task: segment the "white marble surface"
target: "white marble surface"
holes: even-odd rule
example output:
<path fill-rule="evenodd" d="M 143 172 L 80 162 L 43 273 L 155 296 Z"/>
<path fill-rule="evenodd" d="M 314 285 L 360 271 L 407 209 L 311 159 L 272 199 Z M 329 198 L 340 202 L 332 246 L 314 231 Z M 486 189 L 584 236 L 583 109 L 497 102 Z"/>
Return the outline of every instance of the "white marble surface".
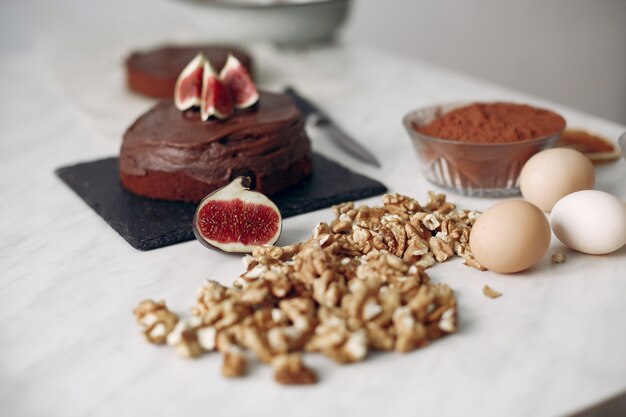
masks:
<path fill-rule="evenodd" d="M 142 32 L 130 37 L 132 16 L 114 20 L 110 2 L 91 13 L 99 19 L 82 21 L 88 13 L 77 3 L 47 9 L 43 4 L 25 23 L 29 29 L 28 48 L 5 50 L 0 56 L 0 72 L 4 97 L 0 114 L 0 236 L 0 413 L 4 416 L 154 416 L 203 414 L 220 415 L 402 415 L 551 416 L 569 414 L 626 391 L 626 248 L 608 256 L 587 256 L 567 251 L 554 238 L 547 257 L 527 272 L 511 276 L 475 271 L 455 260 L 430 269 L 433 280 L 447 283 L 458 293 L 460 332 L 409 354 L 374 354 L 367 362 L 341 367 L 321 356 L 307 355 L 307 360 L 319 373 L 321 382 L 313 387 L 286 388 L 275 384 L 267 366 L 254 366 L 249 377 L 230 381 L 219 376 L 220 356 L 208 355 L 197 361 L 183 360 L 168 349 L 152 346 L 144 342 L 130 312 L 145 297 L 165 298 L 177 312 L 186 312 L 203 280 L 210 277 L 229 285 L 242 269 L 239 258 L 209 251 L 194 241 L 148 252 L 135 251 L 52 174 L 58 166 L 117 154 L 123 129 L 151 103 L 130 95 L 124 89 L 121 59 L 133 46 L 170 38 L 191 39 L 188 29 L 151 26 L 157 17 L 179 13 L 179 8 L 155 1 L 160 8 L 149 12 Z M 312 132 L 315 149 L 386 183 L 390 189 L 423 199 L 431 186 L 421 178 L 416 158 L 399 120 L 411 108 L 439 102 L 486 99 L 518 100 L 552 107 L 564 114 L 571 126 L 584 126 L 615 139 L 626 127 L 451 72 L 355 45 L 331 49 L 287 52 L 260 45 L 255 49 L 262 84 L 273 88 L 291 82 L 333 114 L 339 122 L 379 156 L 384 166 L 378 170 L 353 161 L 316 132 Z M 285 220 L 282 244 L 303 240 L 318 221 L 333 217 L 328 209 Z M 622 161 L 598 169 L 598 187 L 626 199 L 626 163 Z M 450 200 L 466 208 L 483 209 L 494 201 L 450 196 Z M 499 300 L 486 299 L 480 291 L 485 283 L 505 294 Z M 551 265 L 548 256 L 559 249 L 569 254 L 567 263 Z"/>

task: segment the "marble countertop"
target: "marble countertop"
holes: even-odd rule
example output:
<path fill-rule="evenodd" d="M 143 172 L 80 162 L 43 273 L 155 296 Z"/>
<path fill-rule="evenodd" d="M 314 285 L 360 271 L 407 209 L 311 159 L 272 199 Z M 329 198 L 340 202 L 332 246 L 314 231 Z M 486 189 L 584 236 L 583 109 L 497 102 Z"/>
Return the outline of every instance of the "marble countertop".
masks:
<path fill-rule="evenodd" d="M 32 12 L 28 47 L 4 51 L 0 56 L 0 72 L 5 100 L 0 113 L 0 206 L 2 217 L 0 224 L 0 407 L 3 416 L 162 416 L 197 412 L 214 415 L 396 415 L 550 416 L 572 414 L 626 391 L 626 247 L 608 256 L 591 256 L 570 252 L 553 238 L 548 254 L 534 269 L 511 276 L 473 270 L 454 260 L 429 269 L 432 280 L 449 284 L 458 296 L 460 323 L 459 332 L 409 354 L 374 354 L 365 362 L 342 367 L 319 355 L 308 355 L 306 361 L 319 372 L 320 383 L 307 387 L 285 387 L 275 384 L 268 366 L 254 366 L 247 378 L 228 380 L 220 376 L 221 357 L 210 353 L 195 361 L 178 358 L 171 350 L 146 344 L 130 311 L 144 298 L 164 298 L 175 311 L 184 313 L 207 277 L 229 285 L 242 270 L 241 258 L 210 251 L 194 241 L 147 252 L 135 251 L 53 174 L 55 167 L 117 154 L 123 130 L 152 103 L 126 92 L 121 61 L 132 48 L 169 39 L 191 40 L 190 31 L 149 26 L 159 14 L 149 13 L 142 35 L 128 36 L 135 27 L 121 18 L 108 30 L 102 29 L 109 16 L 103 3 L 97 7 L 98 21 L 83 20 L 85 13 L 74 3 Z M 345 155 L 319 132 L 311 131 L 314 149 L 358 171 L 383 181 L 391 191 L 408 194 L 423 202 L 432 186 L 421 177 L 417 160 L 400 120 L 411 109 L 439 102 L 482 100 L 514 100 L 554 108 L 566 117 L 569 125 L 589 128 L 615 140 L 625 127 L 571 109 L 446 70 L 357 45 L 341 45 L 332 48 L 288 51 L 258 44 L 251 48 L 259 66 L 260 85 L 275 89 L 291 83 L 320 104 L 381 159 L 382 169 L 366 166 Z M 330 208 L 287 219 L 279 245 L 304 240 L 319 221 L 333 218 Z M 597 187 L 626 200 L 626 164 L 623 160 L 598 168 Z M 449 200 L 465 208 L 484 209 L 496 200 L 470 198 L 449 194 Z M 485 283 L 505 294 L 497 300 L 487 299 L 481 291 Z M 548 255 L 563 250 L 569 257 L 565 264 L 551 265 Z M 164 5 L 160 13 L 178 13 L 179 9 Z M 379 196 L 361 203 L 378 203 Z"/>

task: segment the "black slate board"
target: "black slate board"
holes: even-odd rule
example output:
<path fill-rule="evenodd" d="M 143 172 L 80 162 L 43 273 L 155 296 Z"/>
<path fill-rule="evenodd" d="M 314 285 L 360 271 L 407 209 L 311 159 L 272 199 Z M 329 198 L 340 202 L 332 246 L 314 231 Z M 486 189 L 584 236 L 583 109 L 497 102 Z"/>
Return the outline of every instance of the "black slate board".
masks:
<path fill-rule="evenodd" d="M 194 239 L 192 223 L 196 205 L 187 203 L 160 201 L 137 196 L 125 190 L 121 185 L 118 178 L 118 157 L 113 157 L 60 168 L 55 173 L 135 249 L 148 250 L 166 246 Z M 271 196 L 285 218 L 327 207 L 342 202 L 361 199 L 385 193 L 388 189 L 379 182 L 354 172 L 318 154 L 313 155 L 314 173 L 310 179 L 296 187 Z"/>

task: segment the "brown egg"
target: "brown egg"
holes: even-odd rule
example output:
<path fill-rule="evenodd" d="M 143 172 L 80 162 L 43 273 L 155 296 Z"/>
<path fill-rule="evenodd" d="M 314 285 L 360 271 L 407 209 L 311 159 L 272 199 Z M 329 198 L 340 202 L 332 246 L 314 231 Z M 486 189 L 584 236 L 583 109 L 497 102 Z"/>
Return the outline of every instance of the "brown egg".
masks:
<path fill-rule="evenodd" d="M 551 234 L 549 222 L 543 212 L 533 204 L 520 200 L 509 200 L 494 205 L 482 213 L 472 228 L 470 236 L 470 246 L 472 253 L 478 262 L 488 269 L 500 273 L 512 273 L 524 270 L 534 265 L 543 257 L 547 250 L 550 242 Z"/>
<path fill-rule="evenodd" d="M 595 180 L 595 172 L 592 162 L 581 153 L 575 150 L 563 148 L 554 148 L 537 153 L 526 162 L 521 171 L 519 178 L 520 190 L 525 199 L 546 212 L 551 211 L 556 202 L 565 196 L 574 192 L 593 188 Z"/>

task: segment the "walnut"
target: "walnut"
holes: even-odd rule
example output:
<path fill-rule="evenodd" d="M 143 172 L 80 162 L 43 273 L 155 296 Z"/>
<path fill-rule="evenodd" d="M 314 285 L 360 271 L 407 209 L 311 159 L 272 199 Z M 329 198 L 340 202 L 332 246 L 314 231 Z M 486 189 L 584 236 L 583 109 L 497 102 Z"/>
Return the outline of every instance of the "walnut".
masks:
<path fill-rule="evenodd" d="M 385 194 L 383 197 L 383 203 L 385 208 L 389 213 L 403 215 L 409 215 L 422 210 L 421 207 L 417 201 L 409 197 L 399 194 Z"/>
<path fill-rule="evenodd" d="M 373 322 L 368 322 L 365 327 L 370 348 L 384 351 L 393 350 L 395 345 L 395 334 L 392 328 L 388 327 L 385 327 Z"/>
<path fill-rule="evenodd" d="M 198 358 L 202 353 L 202 348 L 199 342 L 196 331 L 197 323 L 192 320 L 180 321 L 172 331 L 167 335 L 167 344 L 175 348 L 176 351 L 182 356 L 190 358 Z"/>
<path fill-rule="evenodd" d="M 253 282 L 252 282 L 244 288 L 238 296 L 238 300 L 242 303 L 251 307 L 254 308 L 260 307 L 266 305 L 271 305 L 273 300 L 272 295 L 270 292 L 270 286 L 268 281 L 262 280 L 258 280 Z"/>
<path fill-rule="evenodd" d="M 422 223 L 428 230 L 433 231 L 440 227 L 441 224 L 439 220 L 435 214 L 431 213 L 424 216 L 424 217 L 421 221 Z"/>
<path fill-rule="evenodd" d="M 223 356 L 222 375 L 229 377 L 239 377 L 245 375 L 247 366 L 245 357 L 242 350 L 234 346 L 226 352 L 224 352 Z"/>
<path fill-rule="evenodd" d="M 438 284 L 422 285 L 414 296 L 406 301 L 406 306 L 411 312 L 414 319 L 418 322 L 426 325 L 429 332 L 428 339 L 435 339 L 442 336 L 442 332 L 449 333 L 456 331 L 456 300 L 452 291 L 447 285 Z"/>
<path fill-rule="evenodd" d="M 428 198 L 426 206 L 431 212 L 438 211 L 443 214 L 446 214 L 454 210 L 456 206 L 453 204 L 446 202 L 446 194 L 439 194 L 432 191 L 428 191 Z"/>
<path fill-rule="evenodd" d="M 277 383 L 288 385 L 294 385 L 313 384 L 317 382 L 317 377 L 315 373 L 304 365 L 300 354 L 286 354 L 282 355 L 278 355 L 271 361 L 275 371 L 275 379 Z"/>
<path fill-rule="evenodd" d="M 252 313 L 251 307 L 233 297 L 234 298 L 229 298 L 207 307 L 207 311 L 200 317 L 204 325 L 212 326 L 219 330 L 229 327 L 240 322 Z"/>
<path fill-rule="evenodd" d="M 229 289 L 223 286 L 216 281 L 212 280 L 207 280 L 198 293 L 196 305 L 192 309 L 193 315 L 200 316 L 208 312 L 210 306 L 212 306 L 226 299 L 231 297 L 231 293 Z"/>
<path fill-rule="evenodd" d="M 203 350 L 208 352 L 216 350 L 217 335 L 217 331 L 214 327 L 210 326 L 200 326 L 195 329 L 197 339 L 200 346 Z"/>
<path fill-rule="evenodd" d="M 356 270 L 356 276 L 363 280 L 374 279 L 378 279 L 384 282 L 393 282 L 396 277 L 405 275 L 408 273 L 410 266 L 400 258 L 386 251 L 372 251 L 363 257 L 361 263 Z"/>
<path fill-rule="evenodd" d="M 481 213 L 477 211 L 469 211 L 468 213 L 467 211 L 468 223 L 471 225 L 473 225 L 476 221 L 480 215 Z"/>
<path fill-rule="evenodd" d="M 361 253 L 366 254 L 374 249 L 373 241 L 374 237 L 373 233 L 369 230 L 361 226 L 353 225 L 351 239 L 355 246 Z"/>
<path fill-rule="evenodd" d="M 345 202 L 347 203 L 342 203 L 338 205 L 332 206 L 332 209 L 338 219 L 342 214 L 346 214 L 354 210 L 354 203 L 352 202 Z"/>
<path fill-rule="evenodd" d="M 486 270 L 474 257 L 471 252 L 471 250 L 467 244 L 459 244 L 457 249 L 455 246 L 455 252 L 463 258 L 462 263 L 467 266 L 472 267 L 481 271 L 485 271 Z"/>
<path fill-rule="evenodd" d="M 502 293 L 495 290 L 485 284 L 483 287 L 482 291 L 485 296 L 493 299 L 502 296 Z"/>
<path fill-rule="evenodd" d="M 281 354 L 301 349 L 305 344 L 308 332 L 291 324 L 290 326 L 275 327 L 269 330 L 267 334 L 268 343 L 273 352 Z"/>
<path fill-rule="evenodd" d="M 339 363 L 350 363 L 362 360 L 367 354 L 368 349 L 367 334 L 364 329 L 351 330 L 343 313 L 338 309 L 329 309 L 323 306 L 319 311 L 320 324 L 315 328 L 315 333 L 306 346 L 307 350 L 320 352 Z"/>
<path fill-rule="evenodd" d="M 321 305 L 329 307 L 333 307 L 338 305 L 346 290 L 345 280 L 344 280 L 343 276 L 336 274 L 324 274 L 313 281 L 313 298 Z"/>
<path fill-rule="evenodd" d="M 232 286 L 237 289 L 245 289 L 250 283 L 255 281 L 262 277 L 263 274 L 269 271 L 268 265 L 260 264 L 255 261 L 249 264 L 248 269 L 235 280 Z"/>
<path fill-rule="evenodd" d="M 335 277 L 338 264 L 338 261 L 330 252 L 323 250 L 319 245 L 307 246 L 302 252 L 294 257 L 294 277 L 308 285 L 312 285 L 315 280 L 325 275 L 329 275 L 331 280 Z"/>
<path fill-rule="evenodd" d="M 418 212 L 410 217 L 408 223 L 419 237 L 426 242 L 432 235 L 432 231 L 424 225 L 423 221 L 429 213 L 422 212 Z"/>
<path fill-rule="evenodd" d="M 229 351 L 231 351 L 243 345 L 242 338 L 243 340 L 243 327 L 240 325 L 235 325 L 221 330 L 216 333 L 215 344 L 215 349 L 223 354 Z"/>
<path fill-rule="evenodd" d="M 401 303 L 401 289 L 390 286 L 382 286 L 383 282 L 376 278 L 372 278 L 367 280 L 358 279 L 351 282 L 350 289 L 350 293 L 343 298 L 341 307 L 345 313 L 351 320 L 352 325 L 360 327 L 366 326 L 371 323 L 377 326 L 387 327 L 391 321 L 394 311 Z M 403 277 L 395 282 L 396 284 L 409 277 Z M 377 328 L 372 328 L 371 331 L 375 332 Z"/>
<path fill-rule="evenodd" d="M 427 269 L 436 264 L 436 260 L 434 254 L 431 252 L 429 252 L 423 255 L 422 255 L 418 261 L 414 263 L 414 265 Z"/>
<path fill-rule="evenodd" d="M 317 319 L 315 315 L 315 311 L 316 307 L 314 302 L 312 299 L 303 297 L 294 298 L 283 300 L 279 303 L 279 307 L 285 314 L 291 323 L 298 329 L 302 331 L 309 331 L 313 329 L 317 323 Z"/>
<path fill-rule="evenodd" d="M 335 222 L 332 225 L 331 229 L 333 233 L 345 233 L 351 230 L 352 226 L 352 222 L 348 220 L 342 220 Z"/>
<path fill-rule="evenodd" d="M 436 261 L 440 263 L 446 261 L 450 257 L 454 255 L 454 251 L 447 242 L 437 237 L 432 237 L 429 241 L 430 247 L 434 256 Z"/>
<path fill-rule="evenodd" d="M 386 214 L 386 209 L 382 207 L 372 207 L 362 206 L 364 207 L 359 207 L 355 217 L 354 218 L 354 224 L 360 226 L 365 226 L 369 227 L 369 225 L 374 226 L 380 225 L 382 217 Z"/>
<path fill-rule="evenodd" d="M 350 234 L 336 234 L 329 239 L 330 243 L 322 246 L 326 251 L 336 257 L 353 257 L 361 255 L 361 251 L 359 251 L 352 240 Z"/>
<path fill-rule="evenodd" d="M 558 252 L 556 253 L 554 253 L 551 257 L 551 262 L 557 264 L 564 263 L 567 259 L 566 255 L 564 253 Z"/>
<path fill-rule="evenodd" d="M 289 322 L 289 320 L 287 316 L 284 311 L 283 311 L 279 308 L 274 308 L 272 309 L 271 310 L 271 318 L 272 322 L 279 326 L 283 325 L 287 325 Z"/>
<path fill-rule="evenodd" d="M 457 243 L 467 243 L 469 238 L 469 230 L 466 225 L 455 223 L 452 219 L 448 218 L 444 218 L 442 222 L 439 230 L 436 235 L 436 237 L 443 240 L 450 245 L 453 246 Z"/>
<path fill-rule="evenodd" d="M 302 245 L 300 242 L 296 244 L 282 247 L 270 246 L 261 246 L 254 249 L 252 253 L 252 257 L 257 259 L 263 257 L 269 260 L 280 261 L 286 261 L 291 258 L 301 250 Z"/>
<path fill-rule="evenodd" d="M 377 278 L 372 277 L 371 279 L 361 279 L 353 280 L 350 285 L 350 293 L 343 298 L 341 306 L 348 316 L 357 319 L 362 322 L 367 322 L 372 320 L 382 313 L 383 309 L 379 302 L 378 297 L 379 292 L 382 282 Z"/>
<path fill-rule="evenodd" d="M 428 242 L 424 240 L 419 236 L 415 236 L 409 240 L 408 244 L 402 259 L 409 264 L 413 264 L 420 260 L 421 256 L 429 252 L 430 248 Z"/>
<path fill-rule="evenodd" d="M 246 270 L 234 281 L 233 288 L 228 288 L 215 281 L 207 281 L 200 290 L 190 318 L 181 322 L 162 302 L 144 301 L 134 310 L 138 321 L 145 329 L 146 337 L 154 343 L 168 343 L 184 356 L 196 357 L 205 352 L 220 351 L 223 356 L 222 374 L 228 377 L 237 377 L 246 374 L 246 350 L 252 352 L 262 362 L 272 364 L 275 369 L 275 380 L 283 384 L 316 383 L 316 375 L 302 364 L 300 351 L 320 352 L 339 363 L 351 363 L 365 359 L 370 350 L 408 352 L 455 331 L 457 327 L 457 312 L 455 294 L 445 285 L 432 283 L 424 270 L 457 255 L 468 265 L 481 268 L 472 256 L 468 241 L 471 227 L 480 213 L 456 209 L 443 195 L 430 192 L 424 207 L 412 198 L 399 194 L 385 194 L 382 207 L 355 206 L 352 202 L 332 207 L 336 217 L 329 223 L 322 222 L 315 226 L 308 241 L 286 246 L 261 246 L 242 258 Z"/>
<path fill-rule="evenodd" d="M 293 288 L 292 280 L 288 277 L 288 272 L 272 270 L 264 275 L 264 279 L 268 281 L 269 288 L 271 295 L 275 298 L 284 298 L 288 296 L 291 292 Z"/>
<path fill-rule="evenodd" d="M 408 241 L 405 228 L 403 224 L 397 221 L 392 221 L 388 222 L 384 222 L 382 227 L 379 232 L 380 233 L 388 251 L 398 257 L 402 257 L 407 249 L 407 243 Z"/>
<path fill-rule="evenodd" d="M 253 326 L 245 325 L 240 327 L 241 331 L 240 341 L 243 346 L 255 353 L 258 358 L 263 362 L 270 363 L 274 354 L 267 338 L 267 333 L 261 331 Z"/>
<path fill-rule="evenodd" d="M 404 306 L 396 309 L 393 316 L 394 329 L 397 335 L 395 346 L 395 350 L 399 352 L 407 352 L 419 347 L 423 346 L 428 343 L 427 334 L 424 325 L 416 320 L 410 308 Z"/>
<path fill-rule="evenodd" d="M 451 333 L 456 331 L 456 308 L 452 307 L 444 311 L 442 315 L 438 324 L 439 329 L 447 333 Z"/>
<path fill-rule="evenodd" d="M 144 335 L 150 343 L 159 344 L 164 344 L 168 335 L 175 327 L 179 320 L 178 316 L 174 313 L 168 310 L 163 300 L 158 301 L 148 300 L 143 300 L 133 312 L 134 313 L 138 323 L 144 327 Z"/>

